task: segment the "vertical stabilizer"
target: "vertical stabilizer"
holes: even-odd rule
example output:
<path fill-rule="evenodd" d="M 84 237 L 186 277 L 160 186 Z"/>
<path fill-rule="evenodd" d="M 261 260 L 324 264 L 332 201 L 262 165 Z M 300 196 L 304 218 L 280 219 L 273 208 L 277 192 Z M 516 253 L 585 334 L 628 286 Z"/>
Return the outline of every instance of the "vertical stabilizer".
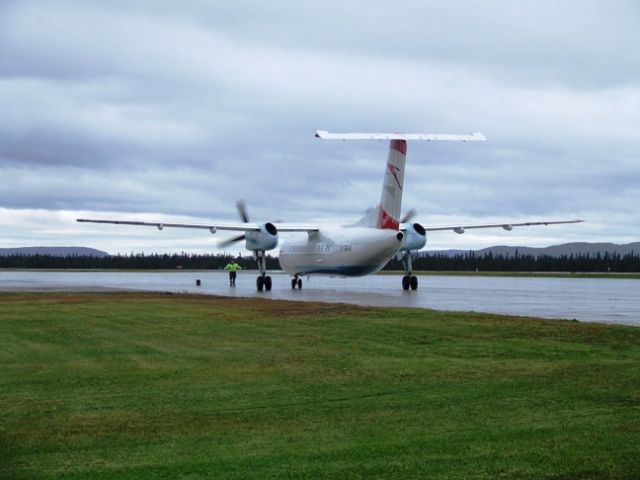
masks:
<path fill-rule="evenodd" d="M 402 202 L 403 186 L 406 159 L 407 145 L 406 140 L 399 140 L 395 139 L 390 141 L 388 157 L 386 165 L 382 189 L 375 227 L 385 229 L 398 229 Z"/>
<path fill-rule="evenodd" d="M 409 133 L 332 133 L 319 129 L 316 133 L 316 138 L 340 140 L 390 140 L 389 151 L 385 172 L 380 202 L 377 208 L 367 213 L 356 225 L 374 227 L 384 229 L 399 229 L 399 223 L 402 200 L 404 173 L 406 160 L 407 140 L 440 141 L 486 141 L 485 136 L 479 132 L 468 134 Z"/>

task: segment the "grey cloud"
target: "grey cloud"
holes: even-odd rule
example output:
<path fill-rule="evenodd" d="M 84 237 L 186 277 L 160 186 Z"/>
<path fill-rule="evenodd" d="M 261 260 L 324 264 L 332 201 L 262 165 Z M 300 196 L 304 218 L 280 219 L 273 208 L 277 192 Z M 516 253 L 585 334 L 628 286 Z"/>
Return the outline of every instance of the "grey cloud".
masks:
<path fill-rule="evenodd" d="M 197 12 L 198 16 L 188 16 L 189 20 L 244 39 L 310 51 L 327 51 L 340 55 L 346 52 L 370 56 L 463 64 L 473 68 L 483 65 L 498 71 L 497 76 L 532 85 L 569 84 L 583 88 L 637 84 L 640 66 L 629 56 L 620 59 L 620 54 L 636 43 L 640 10 L 634 1 L 621 1 L 604 6 L 598 1 L 571 1 L 513 2 L 506 0 L 490 3 L 464 0 L 445 2 L 400 1 L 393 4 L 360 1 L 350 2 L 327 1 L 312 7 L 307 3 L 286 2 L 217 4 L 206 2 L 192 2 L 190 13 Z M 177 15 L 185 12 L 174 10 Z"/>
<path fill-rule="evenodd" d="M 640 221 L 632 206 L 640 202 L 637 127 L 640 122 L 640 91 L 637 61 L 629 46 L 638 42 L 638 9 L 633 2 L 619 2 L 603 11 L 599 3 L 402 3 L 391 9 L 385 4 L 327 2 L 320 8 L 288 3 L 132 2 L 94 2 L 9 2 L 0 7 L 0 196 L 0 208 L 148 212 L 235 221 L 234 199 L 245 198 L 255 219 L 309 220 L 352 221 L 378 200 L 386 150 L 385 143 L 322 142 L 312 137 L 316 127 L 334 130 L 485 132 L 490 140 L 485 144 L 410 144 L 404 205 L 417 208 L 427 219 L 440 216 L 472 217 L 534 215 L 607 217 L 606 212 L 628 213 L 624 221 Z"/>

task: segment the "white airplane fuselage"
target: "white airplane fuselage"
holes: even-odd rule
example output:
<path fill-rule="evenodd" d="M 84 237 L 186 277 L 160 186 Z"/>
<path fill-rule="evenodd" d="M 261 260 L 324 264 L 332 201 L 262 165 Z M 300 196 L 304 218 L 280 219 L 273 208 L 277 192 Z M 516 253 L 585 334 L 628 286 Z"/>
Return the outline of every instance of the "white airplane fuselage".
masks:
<path fill-rule="evenodd" d="M 280 250 L 280 264 L 283 269 L 292 275 L 323 275 L 348 277 L 369 275 L 382 269 L 387 262 L 393 257 L 401 246 L 403 234 L 397 230 L 355 226 L 337 226 L 335 227 L 323 227 L 312 234 L 304 234 L 283 244 Z"/>

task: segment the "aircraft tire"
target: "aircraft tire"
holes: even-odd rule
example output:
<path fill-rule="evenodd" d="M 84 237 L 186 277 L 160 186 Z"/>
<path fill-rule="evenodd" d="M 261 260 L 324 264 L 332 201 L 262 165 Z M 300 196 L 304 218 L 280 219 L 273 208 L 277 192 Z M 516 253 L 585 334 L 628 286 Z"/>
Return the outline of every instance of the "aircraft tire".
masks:
<path fill-rule="evenodd" d="M 408 276 L 403 276 L 402 279 L 402 286 L 403 290 L 409 290 L 410 286 L 410 277 Z"/>
<path fill-rule="evenodd" d="M 298 289 L 302 290 L 302 279 L 298 278 L 297 281 L 297 285 Z"/>
<path fill-rule="evenodd" d="M 291 281 L 291 288 L 295 290 L 296 286 L 297 286 L 297 282 L 295 278 L 294 277 Z"/>
<path fill-rule="evenodd" d="M 417 290 L 418 286 L 418 278 L 415 276 L 411 276 L 410 279 L 410 284 L 411 290 Z"/>
<path fill-rule="evenodd" d="M 264 279 L 264 286 L 266 291 L 271 291 L 272 285 L 272 280 L 270 276 L 266 276 Z"/>
<path fill-rule="evenodd" d="M 264 277 L 261 276 L 257 277 L 256 286 L 257 284 L 257 290 L 260 292 L 264 291 L 263 290 L 264 284 L 265 283 L 263 278 Z"/>

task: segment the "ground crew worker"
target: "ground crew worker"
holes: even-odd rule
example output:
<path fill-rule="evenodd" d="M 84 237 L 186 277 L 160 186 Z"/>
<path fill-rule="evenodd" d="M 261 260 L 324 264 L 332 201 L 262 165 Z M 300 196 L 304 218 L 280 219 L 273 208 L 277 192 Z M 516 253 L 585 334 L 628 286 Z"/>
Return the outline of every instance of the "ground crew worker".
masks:
<path fill-rule="evenodd" d="M 229 272 L 229 278 L 230 286 L 235 286 L 236 277 L 237 275 L 237 271 L 242 269 L 242 268 L 239 264 L 232 260 L 232 261 L 227 264 L 224 268 L 224 270 Z"/>

